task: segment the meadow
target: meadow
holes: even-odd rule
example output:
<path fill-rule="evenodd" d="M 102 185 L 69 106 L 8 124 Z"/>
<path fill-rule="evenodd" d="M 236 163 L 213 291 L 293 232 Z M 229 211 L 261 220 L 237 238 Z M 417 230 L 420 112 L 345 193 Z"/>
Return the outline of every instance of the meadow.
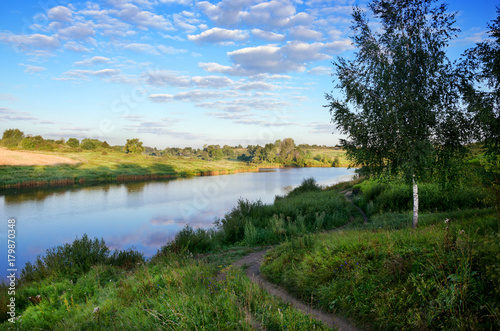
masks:
<path fill-rule="evenodd" d="M 182 177 L 227 174 L 242 172 L 256 171 L 260 168 L 283 167 L 283 163 L 266 161 L 252 162 L 237 159 L 247 150 L 242 148 L 232 148 L 232 155 L 215 158 L 193 154 L 189 155 L 169 155 L 156 152 L 144 153 L 124 153 L 121 148 L 108 148 L 100 147 L 93 150 L 88 150 L 52 143 L 53 147 L 51 151 L 43 150 L 36 150 L 36 152 L 45 155 L 62 157 L 79 162 L 75 164 L 37 165 L 34 157 L 34 165 L 0 165 L 0 189 L 8 189 L 92 185 L 117 182 L 158 180 Z M 311 157 L 304 166 L 331 167 L 333 160 L 338 160 L 335 166 L 348 166 L 344 151 L 331 148 L 311 148 L 311 152 L 306 155 Z M 292 163 L 285 166 L 300 166 Z"/>

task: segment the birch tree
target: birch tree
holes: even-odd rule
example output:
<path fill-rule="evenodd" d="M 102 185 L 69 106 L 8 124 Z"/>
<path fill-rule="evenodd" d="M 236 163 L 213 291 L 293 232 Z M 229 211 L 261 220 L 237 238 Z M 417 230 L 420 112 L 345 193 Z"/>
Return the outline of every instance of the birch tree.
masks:
<path fill-rule="evenodd" d="M 431 174 L 437 155 L 454 155 L 438 152 L 460 148 L 466 136 L 464 132 L 467 118 L 457 107 L 458 95 L 455 88 L 453 67 L 446 55 L 445 50 L 458 31 L 454 26 L 454 13 L 448 13 L 444 4 L 434 6 L 435 0 L 374 0 L 367 6 L 378 24 L 370 24 L 366 11 L 356 6 L 353 11 L 352 41 L 357 50 L 353 60 L 339 58 L 334 63 L 334 75 L 341 97 L 335 97 L 332 93 L 326 95 L 333 121 L 341 133 L 348 137 L 340 141 L 352 163 L 361 167 L 367 175 L 402 175 L 413 188 L 413 229 L 418 225 L 418 184 Z"/>

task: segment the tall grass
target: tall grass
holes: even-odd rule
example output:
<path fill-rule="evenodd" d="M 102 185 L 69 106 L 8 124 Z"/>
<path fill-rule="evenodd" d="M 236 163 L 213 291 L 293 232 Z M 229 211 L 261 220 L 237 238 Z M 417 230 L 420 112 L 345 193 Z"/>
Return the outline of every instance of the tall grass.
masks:
<path fill-rule="evenodd" d="M 440 217 L 440 222 L 413 230 L 408 227 L 400 230 L 386 229 L 382 223 L 375 232 L 362 229 L 348 230 L 338 233 L 308 237 L 311 242 L 306 246 L 301 238 L 282 244 L 267 255 L 261 270 L 271 281 L 284 286 L 307 301 L 312 297 L 323 308 L 341 312 L 359 321 L 367 322 L 377 329 L 440 329 L 455 330 L 478 329 L 495 329 L 500 327 L 500 276 L 500 245 L 498 241 L 498 226 L 493 210 L 477 214 L 457 213 L 451 218 Z"/>
<path fill-rule="evenodd" d="M 231 258 L 211 256 L 212 262 L 195 259 L 183 253 L 159 252 L 149 263 L 140 265 L 134 270 L 125 272 L 116 266 L 99 264 L 92 266 L 89 271 L 71 280 L 65 277 L 56 278 L 52 277 L 35 282 L 24 283 L 17 292 L 16 303 L 22 298 L 35 297 L 41 298 L 35 303 L 28 301 L 23 305 L 16 306 L 18 317 L 15 324 L 3 323 L 3 327 L 13 326 L 18 330 L 55 329 L 98 330 L 154 330 L 158 329 L 179 330 L 247 330 L 254 329 L 327 330 L 322 324 L 299 312 L 275 298 L 248 279 L 241 269 L 232 268 L 227 264 Z"/>
<path fill-rule="evenodd" d="M 216 221 L 216 229 L 206 230 L 201 229 L 195 230 L 187 227 L 177 234 L 173 241 L 162 249 L 177 252 L 184 249 L 193 253 L 202 253 L 212 251 L 217 248 L 236 244 L 257 245 L 273 244 L 308 233 L 321 231 L 341 226 L 347 224 L 353 215 L 357 215 L 357 211 L 340 193 L 333 191 L 324 191 L 319 188 L 313 179 L 305 179 L 302 184 L 283 197 L 276 197 L 274 204 L 264 204 L 260 201 L 252 202 L 245 200 L 239 200 L 236 206 L 222 218 Z"/>
<path fill-rule="evenodd" d="M 116 251 L 111 254 L 103 239 L 89 239 L 85 233 L 81 238 L 77 238 L 70 244 L 66 244 L 48 249 L 43 257 L 39 255 L 34 263 L 27 262 L 20 275 L 20 282 L 27 282 L 38 281 L 52 277 L 58 277 L 75 278 L 85 273 L 89 272 L 91 268 L 97 265 L 110 265 L 125 268 L 130 268 L 138 263 L 142 263 L 145 261 L 142 253 L 135 251 L 131 249 L 123 251 Z"/>
<path fill-rule="evenodd" d="M 437 212 L 458 209 L 482 208 L 486 206 L 486 192 L 480 185 L 460 185 L 447 187 L 434 183 L 424 183 L 419 185 L 419 210 L 426 212 Z M 375 181 L 366 181 L 362 183 L 354 186 L 354 192 L 360 192 L 354 201 L 370 216 L 377 213 L 398 212 L 412 210 L 413 200 L 412 190 L 409 186 L 397 181 L 390 183 L 386 183 Z"/>

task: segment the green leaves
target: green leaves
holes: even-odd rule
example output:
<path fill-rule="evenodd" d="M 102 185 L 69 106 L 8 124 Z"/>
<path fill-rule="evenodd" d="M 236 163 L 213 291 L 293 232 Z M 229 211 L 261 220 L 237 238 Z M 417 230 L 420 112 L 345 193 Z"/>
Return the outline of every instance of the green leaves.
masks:
<path fill-rule="evenodd" d="M 340 142 L 353 164 L 362 168 L 363 174 L 374 175 L 403 176 L 407 183 L 413 183 L 415 190 L 419 182 L 432 178 L 436 170 L 456 173 L 460 166 L 449 168 L 457 163 L 451 159 L 460 159 L 465 153 L 464 144 L 468 143 L 473 132 L 470 128 L 470 118 L 466 116 L 460 98 L 457 72 L 447 58 L 445 50 L 449 43 L 455 36 L 458 29 L 453 27 L 455 14 L 446 12 L 446 5 L 432 6 L 436 0 L 373 0 L 368 6 L 382 27 L 377 31 L 373 31 L 365 13 L 357 6 L 353 13 L 353 43 L 358 49 L 354 60 L 339 59 L 334 63 L 337 79 L 337 87 L 343 95 L 340 99 L 327 94 L 326 98 L 329 102 L 330 111 L 339 131 L 348 137 Z M 414 196 L 414 227 L 418 218 L 418 192 Z M 457 178 L 448 174 L 440 177 L 445 180 Z"/>

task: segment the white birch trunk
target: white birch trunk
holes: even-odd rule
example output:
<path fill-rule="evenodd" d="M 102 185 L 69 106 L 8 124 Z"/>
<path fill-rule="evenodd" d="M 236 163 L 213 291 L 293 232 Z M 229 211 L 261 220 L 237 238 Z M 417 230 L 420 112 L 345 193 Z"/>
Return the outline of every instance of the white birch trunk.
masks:
<path fill-rule="evenodd" d="M 416 182 L 415 181 L 415 174 L 413 177 L 413 213 L 412 228 L 415 229 L 416 229 L 418 222 L 418 202 L 419 204 L 418 195 L 418 186 Z"/>

